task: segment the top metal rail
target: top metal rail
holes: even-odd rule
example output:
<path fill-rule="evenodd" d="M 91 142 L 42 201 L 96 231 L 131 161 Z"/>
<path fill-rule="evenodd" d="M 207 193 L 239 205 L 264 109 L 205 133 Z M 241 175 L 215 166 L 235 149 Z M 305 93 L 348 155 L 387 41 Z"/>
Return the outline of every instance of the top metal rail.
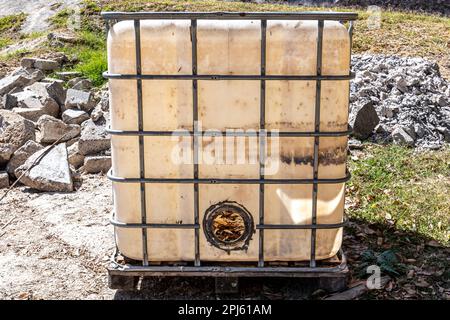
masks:
<path fill-rule="evenodd" d="M 358 16 L 357 13 L 348 12 L 102 12 L 101 15 L 105 20 L 141 20 L 164 19 L 194 19 L 198 20 L 202 19 L 225 20 L 308 20 L 319 20 L 342 21 L 352 21 L 356 20 Z"/>

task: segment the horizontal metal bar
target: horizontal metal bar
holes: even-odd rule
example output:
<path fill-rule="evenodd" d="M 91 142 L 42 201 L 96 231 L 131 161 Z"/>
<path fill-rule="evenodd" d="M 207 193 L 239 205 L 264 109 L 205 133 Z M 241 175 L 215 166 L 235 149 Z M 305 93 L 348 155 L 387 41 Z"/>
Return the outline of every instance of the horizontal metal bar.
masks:
<path fill-rule="evenodd" d="M 113 226 L 121 228 L 140 228 L 179 229 L 199 229 L 201 225 L 197 224 L 173 224 L 151 223 L 127 223 L 118 221 L 111 217 L 110 222 Z M 292 229 L 336 229 L 344 227 L 346 225 L 346 221 L 341 223 L 331 224 L 308 224 L 304 225 L 284 224 L 260 224 L 256 225 L 256 229 L 271 229 L 275 230 Z"/>
<path fill-rule="evenodd" d="M 131 79 L 154 80 L 300 80 L 304 81 L 325 80 L 333 81 L 346 80 L 350 80 L 355 78 L 355 73 L 351 73 L 347 75 L 258 75 L 209 75 L 187 74 L 157 75 L 141 74 L 143 75 L 133 74 L 116 74 L 105 71 L 102 77 L 109 79 Z"/>
<path fill-rule="evenodd" d="M 274 230 L 281 229 L 338 229 L 344 227 L 347 223 L 346 219 L 344 222 L 333 224 L 307 224 L 303 225 L 283 224 L 262 224 L 256 225 L 256 229 L 276 229 Z"/>
<path fill-rule="evenodd" d="M 202 267 L 186 266 L 135 266 L 131 267 L 127 265 L 123 266 L 117 265 L 116 269 L 109 269 L 110 274 L 120 274 L 124 273 L 128 275 L 157 276 L 210 276 L 219 277 L 232 275 L 236 277 L 261 277 L 265 276 L 278 277 L 331 277 L 338 273 L 348 273 L 348 267 L 289 267 L 230 267 L 218 266 L 210 267 L 206 266 Z"/>
<path fill-rule="evenodd" d="M 198 229 L 200 228 L 199 224 L 178 224 L 156 223 L 130 223 L 120 222 L 116 220 L 112 218 L 111 217 L 110 222 L 113 226 L 121 228 L 145 228 L 166 229 Z"/>
<path fill-rule="evenodd" d="M 342 178 L 314 179 L 213 179 L 201 178 L 197 179 L 189 178 L 129 178 L 117 177 L 112 174 L 112 168 L 107 172 L 107 177 L 114 182 L 121 183 L 179 183 L 188 184 L 192 183 L 207 184 L 311 184 L 315 183 L 320 184 L 334 184 L 343 183 L 349 180 L 351 176 L 347 170 L 346 176 Z"/>
<path fill-rule="evenodd" d="M 111 259 L 111 264 L 107 267 L 109 274 L 136 276 L 226 276 L 232 274 L 233 276 L 248 277 L 270 276 L 273 277 L 328 277 L 345 276 L 348 274 L 347 259 L 341 248 L 337 256 L 341 259 L 331 266 L 326 265 L 314 267 L 303 267 L 265 266 L 261 267 L 245 266 L 226 266 L 222 265 L 196 266 L 145 266 L 129 264 L 120 264 L 116 262 L 117 252 Z"/>
<path fill-rule="evenodd" d="M 131 20 L 170 19 L 203 19 L 226 20 L 281 20 L 322 20 L 345 21 L 352 21 L 358 19 L 358 14 L 351 12 L 101 12 L 102 18 L 106 20 Z"/>
<path fill-rule="evenodd" d="M 258 131 L 246 131 L 242 132 L 236 131 L 197 131 L 197 132 L 185 130 L 183 129 L 171 131 L 140 131 L 118 130 L 109 128 L 105 131 L 112 135 L 125 136 L 195 136 L 225 136 L 236 137 L 243 136 L 247 137 L 252 136 L 260 136 L 259 128 Z M 346 136 L 351 135 L 352 131 L 349 127 L 348 130 L 344 131 L 330 132 L 293 132 L 295 131 L 287 132 L 275 132 L 272 134 L 281 137 L 333 137 Z M 270 137 L 271 133 L 270 129 L 263 133 L 265 136 Z"/>

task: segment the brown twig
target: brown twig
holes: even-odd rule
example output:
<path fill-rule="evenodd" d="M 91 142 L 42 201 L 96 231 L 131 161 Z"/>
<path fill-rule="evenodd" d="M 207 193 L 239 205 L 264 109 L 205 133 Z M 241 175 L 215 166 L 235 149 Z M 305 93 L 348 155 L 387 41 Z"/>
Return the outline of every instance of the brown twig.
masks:
<path fill-rule="evenodd" d="M 65 133 L 45 150 L 42 154 L 33 161 L 27 169 L 22 172 L 22 173 L 17 179 L 6 191 L 2 196 L 0 199 L 0 203 L 3 200 L 12 189 L 20 180 L 23 176 L 39 163 L 53 148 L 55 146 L 68 134 L 66 133 Z"/>

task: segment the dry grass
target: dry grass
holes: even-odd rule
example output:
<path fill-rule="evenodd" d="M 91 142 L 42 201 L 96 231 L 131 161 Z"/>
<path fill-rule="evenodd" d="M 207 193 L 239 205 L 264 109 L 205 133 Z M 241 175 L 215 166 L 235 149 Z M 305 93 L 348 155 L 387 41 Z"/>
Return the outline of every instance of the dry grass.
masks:
<path fill-rule="evenodd" d="M 334 7 L 332 11 L 355 11 L 359 13 L 359 18 L 355 25 L 354 40 L 354 53 L 360 53 L 364 52 L 426 57 L 436 60 L 440 65 L 442 73 L 449 79 L 450 73 L 450 18 L 427 14 L 406 13 L 386 10 L 382 12 L 381 29 L 371 29 L 368 25 L 369 14 L 365 10 Z M 107 11 L 284 11 L 288 12 L 297 11 L 321 11 L 330 9 L 319 7 L 305 7 L 282 4 L 259 4 L 235 1 L 231 2 L 212 0 L 189 0 L 185 1 L 167 0 L 144 1 L 140 0 L 96 0 L 90 0 L 86 2 Z"/>

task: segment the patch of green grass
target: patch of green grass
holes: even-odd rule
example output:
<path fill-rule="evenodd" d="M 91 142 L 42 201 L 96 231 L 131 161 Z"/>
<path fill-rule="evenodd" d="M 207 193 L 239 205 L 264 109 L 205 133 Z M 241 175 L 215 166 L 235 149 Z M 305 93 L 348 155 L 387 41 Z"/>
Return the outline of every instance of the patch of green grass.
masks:
<path fill-rule="evenodd" d="M 2 49 L 12 43 L 12 40 L 8 38 L 0 38 L 0 49 Z"/>
<path fill-rule="evenodd" d="M 409 12 L 399 12 L 387 10 L 382 11 L 381 29 L 371 29 L 368 22 L 369 14 L 363 10 L 338 7 L 328 8 L 321 7 L 293 6 L 285 4 L 266 3 L 262 4 L 234 1 L 202 0 L 188 0 L 184 1 L 172 0 L 83 0 L 81 11 L 81 30 L 76 30 L 77 34 L 84 38 L 85 43 L 64 49 L 81 57 L 95 57 L 93 61 L 80 61 L 83 64 L 92 66 L 88 70 L 102 70 L 105 65 L 105 61 L 97 51 L 99 50 L 98 41 L 105 41 L 104 32 L 104 25 L 99 13 L 103 11 L 283 11 L 287 12 L 302 11 L 354 11 L 359 14 L 359 18 L 355 25 L 353 51 L 357 53 L 367 52 L 389 54 L 430 57 L 438 61 L 444 76 L 450 76 L 450 18 L 427 14 L 421 14 Z M 70 9 L 65 9 L 56 14 L 51 20 L 55 29 L 67 28 L 68 19 L 72 13 Z M 95 48 L 90 48 L 90 44 L 95 44 Z M 85 53 L 91 49 L 90 55 Z M 104 42 L 101 48 L 105 49 Z M 100 75 L 93 78 L 99 79 Z M 91 73 L 88 77 L 94 77 Z M 99 65 L 94 68 L 95 64 Z"/>
<path fill-rule="evenodd" d="M 26 14 L 20 13 L 21 14 L 9 15 L 0 18 L 0 49 L 1 49 L 13 43 L 14 39 L 18 38 L 18 32 L 20 29 L 26 18 Z"/>
<path fill-rule="evenodd" d="M 368 145 L 366 154 L 362 159 L 350 161 L 350 168 L 353 175 L 348 187 L 349 205 L 347 212 L 351 217 L 375 223 L 393 223 L 399 230 L 415 232 L 420 235 L 434 239 L 448 245 L 450 240 L 450 147 L 440 151 L 428 152 L 413 154 L 413 150 L 397 146 L 380 146 Z"/>
<path fill-rule="evenodd" d="M 266 3 L 262 4 L 234 1 L 233 2 L 212 0 L 188 0 L 184 1 L 170 0 L 155 0 L 150 2 L 145 0 L 97 0 L 98 6 L 105 11 L 282 11 L 286 12 L 301 11 L 351 11 L 359 13 L 359 17 L 355 24 L 353 43 L 353 52 L 358 53 L 369 52 L 373 53 L 396 54 L 411 56 L 419 56 L 432 58 L 440 62 L 442 72 L 444 76 L 450 76 L 450 18 L 429 14 L 383 10 L 381 14 L 381 27 L 374 29 L 370 27 L 368 12 L 364 10 L 339 7 L 332 8 L 304 6 L 295 6 L 284 4 L 274 4 Z M 93 0 L 89 0 L 92 6 Z"/>
<path fill-rule="evenodd" d="M 4 62 L 21 58 L 26 54 L 29 53 L 27 49 L 18 49 L 18 50 L 11 52 L 8 53 L 4 55 L 0 56 L 0 61 Z"/>
<path fill-rule="evenodd" d="M 105 50 L 96 50 L 86 49 L 79 52 L 78 59 L 79 57 L 80 62 L 75 66 L 74 70 L 78 71 L 82 73 L 92 81 L 94 86 L 100 86 L 105 83 L 106 80 L 103 78 L 102 73 L 107 70 L 107 63 L 106 54 Z"/>
<path fill-rule="evenodd" d="M 70 16 L 74 14 L 74 10 L 72 9 L 66 8 L 58 12 L 53 16 L 49 18 L 49 21 L 54 27 L 59 28 L 64 28 L 68 26 L 68 23 Z"/>
<path fill-rule="evenodd" d="M 3 34 L 11 32 L 11 33 L 19 31 L 26 18 L 26 14 L 22 13 L 18 14 L 10 15 L 0 17 L 0 34 Z"/>
<path fill-rule="evenodd" d="M 45 35 L 46 35 L 46 33 L 41 31 L 35 31 L 27 34 L 23 34 L 21 35 L 21 39 L 25 39 L 32 40 L 39 38 Z"/>

